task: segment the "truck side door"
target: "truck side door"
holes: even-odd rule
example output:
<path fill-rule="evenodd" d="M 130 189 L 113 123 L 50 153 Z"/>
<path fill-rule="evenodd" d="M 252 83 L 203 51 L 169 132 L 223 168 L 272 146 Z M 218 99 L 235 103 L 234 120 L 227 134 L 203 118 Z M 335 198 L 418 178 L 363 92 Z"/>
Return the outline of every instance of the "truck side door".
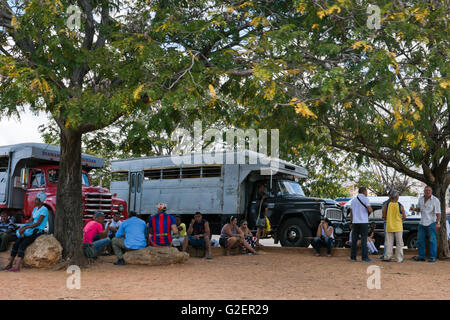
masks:
<path fill-rule="evenodd" d="M 32 211 L 34 207 L 34 202 L 36 197 L 39 192 L 45 192 L 45 175 L 43 170 L 37 169 L 30 169 L 29 179 L 29 184 L 27 189 L 25 193 L 24 206 L 24 215 L 28 217 L 31 216 Z"/>
<path fill-rule="evenodd" d="M 129 211 L 135 211 L 136 213 L 140 213 L 141 209 L 142 191 L 143 173 L 144 172 L 141 171 L 137 172 L 130 172 L 129 181 L 129 203 L 128 201 L 129 207 Z"/>

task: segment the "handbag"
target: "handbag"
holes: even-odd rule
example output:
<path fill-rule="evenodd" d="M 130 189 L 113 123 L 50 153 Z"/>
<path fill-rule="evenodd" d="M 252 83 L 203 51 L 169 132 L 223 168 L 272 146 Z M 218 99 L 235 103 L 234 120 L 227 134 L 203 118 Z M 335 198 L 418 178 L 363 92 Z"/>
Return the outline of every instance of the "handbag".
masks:
<path fill-rule="evenodd" d="M 368 215 L 370 215 L 370 213 L 366 205 L 360 200 L 358 196 L 356 196 L 356 197 L 360 203 L 364 206 L 367 211 Z"/>
<path fill-rule="evenodd" d="M 265 230 L 266 232 L 270 232 L 271 231 L 271 227 L 269 219 L 266 217 L 265 216 L 265 221 L 266 225 Z"/>

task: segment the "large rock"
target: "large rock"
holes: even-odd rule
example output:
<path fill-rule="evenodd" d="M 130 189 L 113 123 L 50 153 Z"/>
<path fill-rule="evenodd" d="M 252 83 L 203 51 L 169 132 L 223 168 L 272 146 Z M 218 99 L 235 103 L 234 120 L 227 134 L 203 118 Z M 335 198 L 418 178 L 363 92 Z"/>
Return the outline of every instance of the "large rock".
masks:
<path fill-rule="evenodd" d="M 123 257 L 127 264 L 146 265 L 160 266 L 161 265 L 168 265 L 178 263 L 183 263 L 188 260 L 189 256 L 186 252 L 181 252 L 173 247 L 145 247 L 147 248 L 131 251 L 126 252 Z"/>
<path fill-rule="evenodd" d="M 62 254 L 62 246 L 56 239 L 53 235 L 41 235 L 26 249 L 24 258 L 23 262 L 24 266 L 28 267 L 43 268 L 51 266 L 57 264 L 61 260 Z"/>

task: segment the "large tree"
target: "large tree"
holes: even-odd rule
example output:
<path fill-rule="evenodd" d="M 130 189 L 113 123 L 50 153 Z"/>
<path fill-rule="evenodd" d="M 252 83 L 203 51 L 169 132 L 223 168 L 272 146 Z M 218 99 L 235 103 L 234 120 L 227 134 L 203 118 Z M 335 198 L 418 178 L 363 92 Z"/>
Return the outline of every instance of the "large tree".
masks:
<path fill-rule="evenodd" d="M 371 1 L 331 0 L 299 0 L 295 1 L 248 1 L 245 6 L 239 8 L 239 14 L 246 15 L 257 32 L 243 47 L 234 47 L 236 60 L 240 66 L 240 72 L 233 75 L 227 74 L 220 90 L 224 95 L 235 95 L 233 99 L 247 107 L 242 123 L 260 123 L 273 128 L 278 127 L 286 151 L 306 141 L 328 146 L 351 153 L 359 164 L 368 159 L 375 159 L 384 165 L 430 186 L 441 202 L 442 215 L 439 236 L 439 257 L 448 256 L 445 223 L 446 202 L 445 195 L 450 182 L 450 115 L 448 107 L 449 61 L 448 1 L 377 1 L 377 8 L 370 5 Z"/>
<path fill-rule="evenodd" d="M 27 105 L 32 111 L 44 111 L 49 113 L 58 126 L 61 151 L 60 174 L 55 217 L 55 235 L 64 248 L 63 256 L 73 263 L 84 264 L 82 249 L 81 155 L 83 135 L 105 128 L 119 120 L 136 115 L 138 111 L 148 112 L 152 110 L 166 109 L 167 116 L 171 116 L 170 110 L 181 108 L 200 108 L 202 113 L 213 113 L 225 105 L 216 96 L 213 84 L 219 77 L 202 59 L 217 63 L 227 55 L 223 53 L 231 44 L 241 41 L 241 31 L 249 27 L 247 20 L 223 15 L 219 9 L 227 2 L 221 1 L 160 1 L 132 0 L 128 1 L 84 0 L 73 1 L 33 0 L 16 1 L 0 0 L 0 115 L 12 116 L 19 115 Z M 79 29 L 76 28 L 78 15 L 76 10 L 68 10 L 70 5 L 74 5 L 81 11 Z"/>

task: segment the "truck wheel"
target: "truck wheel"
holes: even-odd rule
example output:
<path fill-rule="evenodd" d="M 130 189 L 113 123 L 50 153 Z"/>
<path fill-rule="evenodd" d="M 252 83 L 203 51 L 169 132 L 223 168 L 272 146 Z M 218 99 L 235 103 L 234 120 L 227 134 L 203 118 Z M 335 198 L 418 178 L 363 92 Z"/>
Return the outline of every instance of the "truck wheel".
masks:
<path fill-rule="evenodd" d="M 410 234 L 407 239 L 407 247 L 410 248 L 417 248 L 417 232 L 413 232 L 415 233 Z"/>
<path fill-rule="evenodd" d="M 280 229 L 279 238 L 282 246 L 293 247 L 308 247 L 311 241 L 310 239 L 312 235 L 311 230 L 307 227 L 302 219 L 298 218 L 290 218 L 282 224 Z"/>
<path fill-rule="evenodd" d="M 54 214 L 52 210 L 50 209 L 49 208 L 48 213 L 49 211 L 47 224 L 46 228 L 47 234 L 53 234 L 54 232 Z"/>

